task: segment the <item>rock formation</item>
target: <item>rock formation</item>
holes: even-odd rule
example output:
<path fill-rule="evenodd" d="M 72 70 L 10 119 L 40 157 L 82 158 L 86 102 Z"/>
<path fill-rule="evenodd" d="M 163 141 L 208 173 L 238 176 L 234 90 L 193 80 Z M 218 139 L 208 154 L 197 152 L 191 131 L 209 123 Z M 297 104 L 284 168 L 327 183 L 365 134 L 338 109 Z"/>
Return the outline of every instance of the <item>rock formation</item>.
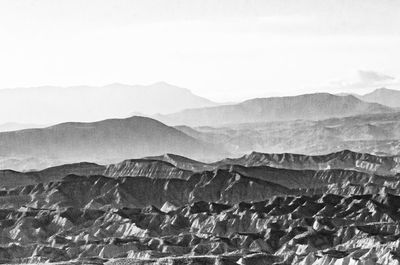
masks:
<path fill-rule="evenodd" d="M 210 165 L 172 154 L 143 159 L 127 160 L 120 163 L 103 166 L 89 163 L 71 164 L 34 172 L 1 171 L 0 192 L 0 260 L 4 263 L 29 263 L 52 262 L 74 264 L 296 264 L 398 264 L 400 231 L 400 186 L 398 180 L 399 175 L 391 172 L 397 157 L 381 157 L 345 151 L 316 157 L 288 154 L 267 154 L 255 153 L 236 159 L 226 159 Z M 381 164 L 382 170 L 369 167 L 356 167 L 356 161 Z M 330 164 L 331 168 L 320 168 L 321 163 Z"/>

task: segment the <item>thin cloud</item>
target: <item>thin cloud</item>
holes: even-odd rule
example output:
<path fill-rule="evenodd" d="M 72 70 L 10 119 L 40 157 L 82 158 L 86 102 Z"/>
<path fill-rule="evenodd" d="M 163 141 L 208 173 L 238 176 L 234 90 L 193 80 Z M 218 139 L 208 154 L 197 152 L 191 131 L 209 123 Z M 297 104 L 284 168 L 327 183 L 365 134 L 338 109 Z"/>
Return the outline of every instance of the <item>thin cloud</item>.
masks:
<path fill-rule="evenodd" d="M 400 88 L 400 80 L 396 77 L 379 72 L 370 70 L 359 70 L 356 74 L 349 78 L 331 81 L 324 88 L 335 93 L 340 93 L 342 92 L 347 93 L 351 93 L 368 92 L 375 89 L 385 87 L 385 88 L 398 89 Z"/>
<path fill-rule="evenodd" d="M 385 74 L 373 71 L 365 71 L 360 70 L 358 73 L 360 80 L 361 83 L 377 83 L 391 81 L 395 80 L 396 78 Z"/>

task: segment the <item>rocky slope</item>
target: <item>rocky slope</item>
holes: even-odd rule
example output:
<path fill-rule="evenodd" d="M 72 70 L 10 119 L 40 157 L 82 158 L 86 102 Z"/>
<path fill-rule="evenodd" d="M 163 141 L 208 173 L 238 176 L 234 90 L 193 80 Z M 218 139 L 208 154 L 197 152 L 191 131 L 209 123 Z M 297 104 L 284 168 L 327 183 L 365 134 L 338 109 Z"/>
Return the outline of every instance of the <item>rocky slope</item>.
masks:
<path fill-rule="evenodd" d="M 313 156 L 287 153 L 276 154 L 272 154 L 255 152 L 236 159 L 225 159 L 216 163 L 216 165 L 224 165 L 226 164 L 241 165 L 248 167 L 261 166 L 269 166 L 278 168 L 323 170 L 338 169 L 348 169 L 371 173 L 386 175 L 394 175 L 400 172 L 400 156 L 378 156 L 365 153 L 359 153 L 348 150 L 343 150 L 343 151 L 332 153 L 325 155 L 317 155 Z"/>
<path fill-rule="evenodd" d="M 130 176 L 136 176 L 154 179 L 181 179 L 188 180 L 195 174 L 209 173 L 218 170 L 230 172 L 234 171 L 246 176 L 262 179 L 269 176 L 277 176 L 282 179 L 299 179 L 299 174 L 307 173 L 312 175 L 316 172 L 328 173 L 337 170 L 346 170 L 346 172 L 360 172 L 385 176 L 394 176 L 400 173 L 400 156 L 379 156 L 366 153 L 359 153 L 348 150 L 322 155 L 313 156 L 287 153 L 264 153 L 254 152 L 238 158 L 228 158 L 212 163 L 205 163 L 181 156 L 172 154 L 136 159 L 125 160 L 120 163 L 105 165 L 83 162 L 52 167 L 38 171 L 21 172 L 10 170 L 0 170 L 1 180 L 0 186 L 9 187 L 19 186 L 19 183 L 26 185 L 59 181 L 64 177 L 70 175 L 86 176 L 99 175 L 114 178 Z"/>
<path fill-rule="evenodd" d="M 283 264 L 398 264 L 399 254 L 400 222 L 400 190 L 398 169 L 399 157 L 383 157 L 346 151 L 320 156 L 252 153 L 241 158 L 227 159 L 211 164 L 206 164 L 184 157 L 171 154 L 144 159 L 126 160 L 120 163 L 105 166 L 89 163 L 77 163 L 30 172 L 0 171 L 0 262 L 5 263 L 25 263 L 56 262 L 60 264 Z M 380 164 L 377 167 L 362 165 Z"/>

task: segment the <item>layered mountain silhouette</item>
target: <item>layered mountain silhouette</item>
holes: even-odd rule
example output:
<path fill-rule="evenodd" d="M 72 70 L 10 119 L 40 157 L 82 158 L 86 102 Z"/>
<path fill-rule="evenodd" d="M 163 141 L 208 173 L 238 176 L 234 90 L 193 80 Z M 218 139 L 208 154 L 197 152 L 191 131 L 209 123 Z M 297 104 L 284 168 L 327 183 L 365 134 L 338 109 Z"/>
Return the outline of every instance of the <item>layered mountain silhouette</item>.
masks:
<path fill-rule="evenodd" d="M 362 101 L 351 95 L 345 96 L 338 96 L 326 93 L 318 93 L 287 97 L 261 98 L 248 100 L 238 104 L 194 109 L 190 109 L 175 113 L 166 115 L 158 115 L 156 118 L 170 125 L 209 126 L 219 126 L 228 124 L 241 123 L 263 122 L 274 121 L 303 119 L 304 120 L 317 120 L 335 117 L 342 117 L 368 113 L 381 113 L 394 111 L 389 107 L 375 103 L 369 103 Z"/>
<path fill-rule="evenodd" d="M 176 126 L 176 128 L 197 139 L 210 143 L 222 145 L 233 154 L 241 155 L 252 151 L 271 152 L 289 152 L 311 154 L 322 154 L 328 152 L 335 152 L 345 149 L 349 149 L 361 152 L 368 152 L 378 154 L 390 154 L 395 155 L 400 154 L 400 112 L 391 112 L 389 113 L 368 114 L 339 118 L 333 118 L 315 121 L 306 121 L 302 120 L 273 122 L 251 123 L 232 124 L 219 127 L 202 126 L 198 127 Z"/>
<path fill-rule="evenodd" d="M 362 95 L 357 95 L 357 97 L 367 102 L 373 102 L 395 108 L 400 108 L 400 91 L 398 90 L 384 88 L 380 88 L 378 89 L 377 89 L 372 92 Z"/>
<path fill-rule="evenodd" d="M 142 116 L 158 113 L 170 113 L 179 111 L 187 108 L 215 106 L 216 103 L 204 98 L 195 95 L 187 89 L 161 82 L 146 86 L 118 84 L 117 83 L 99 87 L 84 86 L 64 87 L 59 87 L 53 86 L 9 89 L 4 89 L 0 90 L 0 123 L 14 122 L 23 123 L 53 124 L 62 122 L 75 121 L 81 121 L 88 122 L 112 118 L 125 118 L 131 116 L 135 113 L 142 113 Z"/>
<path fill-rule="evenodd" d="M 0 133 L 0 166 L 8 169 L 0 171 L 0 261 L 4 263 L 37 263 L 52 262 L 88 264 L 271 264 L 275 265 L 290 264 L 398 264 L 400 205 L 400 184 L 400 113 L 387 106 L 365 102 L 353 96 L 336 96 L 328 94 L 313 94 L 293 97 L 256 99 L 233 105 L 193 109 L 158 117 L 186 125 L 171 127 L 154 119 L 136 116 L 122 119 L 109 119 L 96 122 L 67 122 L 44 128 L 28 129 Z M 190 127 L 186 124 L 200 124 L 208 126 Z"/>
<path fill-rule="evenodd" d="M 90 123 L 65 123 L 41 129 L 29 129 L 18 131 L 0 133 L 0 157 L 12 157 L 21 158 L 32 157 L 46 159 L 54 159 L 60 161 L 116 161 L 128 158 L 142 157 L 147 155 L 157 155 L 161 153 L 174 153 L 182 155 L 191 155 L 194 157 L 201 157 L 215 153 L 215 149 L 198 140 L 191 137 L 176 129 L 149 118 L 135 116 L 127 119 L 113 119 Z"/>
<path fill-rule="evenodd" d="M 253 151 L 266 152 L 289 152 L 311 154 L 320 154 L 348 149 L 377 154 L 390 154 L 395 155 L 400 153 L 400 129 L 399 114 L 392 108 L 376 103 L 365 102 L 351 95 L 339 96 L 323 93 L 289 97 L 253 99 L 238 104 L 192 109 L 165 115 L 157 115 L 162 121 L 171 124 L 208 125 L 199 127 L 179 126 L 173 128 L 152 119 L 135 116 L 131 118 L 103 120 L 99 122 L 85 123 L 73 122 L 61 124 L 50 127 L 0 133 L 0 167 L 18 170 L 40 169 L 65 163 L 86 161 L 106 163 L 127 159 L 151 156 L 167 153 L 190 156 L 205 161 L 217 160 L 225 156 L 239 156 Z M 116 84 L 108 87 L 96 88 L 85 87 L 82 93 L 98 89 L 103 98 L 106 91 L 111 93 L 112 88 L 118 91 L 136 90 L 144 92 L 143 87 L 134 87 Z M 145 91 L 157 91 L 163 87 L 168 91 L 176 89 L 167 84 L 161 83 L 147 87 Z M 67 116 L 81 110 L 68 108 L 64 103 L 59 106 Z M 24 128 L 25 125 L 10 123 L 5 125 L 5 130 Z M 83 109 L 93 105 L 101 105 L 102 100 L 92 102 L 86 98 L 87 104 L 82 102 Z M 176 158 L 166 155 L 165 160 L 173 163 Z M 123 107 L 128 111 L 134 105 L 126 103 Z M 63 95 L 67 88 L 54 88 Z M 112 104 L 118 103 L 111 96 L 107 99 Z M 69 88 L 72 96 L 79 88 Z M 45 92 L 53 88 L 39 88 Z M 182 92 L 181 88 L 176 88 L 178 95 Z M 76 101 L 83 100 L 85 96 L 76 98 Z M 66 100 L 75 100 L 75 96 Z M 44 109 L 47 105 L 39 106 Z M 191 101 L 184 103 L 191 105 Z"/>
<path fill-rule="evenodd" d="M 226 156 L 239 156 L 253 151 L 282 153 L 286 152 L 310 154 L 323 154 L 327 152 L 335 152 L 345 149 L 376 154 L 395 155 L 400 154 L 400 116 L 399 112 L 370 114 L 314 121 L 301 120 L 258 123 L 250 123 L 232 124 L 219 127 L 194 127 L 182 126 L 170 127 L 150 118 L 136 117 L 125 119 L 117 119 L 91 123 L 67 123 L 41 129 L 33 129 L 11 132 L 0 133 L 0 168 L 7 168 L 17 170 L 40 169 L 69 162 L 91 161 L 109 163 L 129 158 L 148 157 L 155 160 L 159 154 L 172 153 L 193 157 L 205 161 L 214 161 Z M 161 157 L 165 161 L 176 165 L 181 163 L 179 156 L 168 154 Z M 198 168 L 208 168 L 199 163 Z"/>

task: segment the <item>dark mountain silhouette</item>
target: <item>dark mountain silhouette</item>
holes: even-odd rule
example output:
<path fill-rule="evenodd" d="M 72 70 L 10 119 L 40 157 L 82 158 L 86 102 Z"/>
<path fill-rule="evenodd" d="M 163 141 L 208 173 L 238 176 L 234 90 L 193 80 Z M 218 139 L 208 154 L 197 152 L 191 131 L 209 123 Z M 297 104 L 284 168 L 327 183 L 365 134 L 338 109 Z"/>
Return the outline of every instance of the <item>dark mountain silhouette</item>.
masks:
<path fill-rule="evenodd" d="M 165 115 L 158 115 L 156 118 L 170 125 L 181 125 L 198 126 L 203 125 L 218 126 L 226 124 L 260 122 L 301 119 L 308 120 L 316 120 L 334 117 L 342 117 L 368 113 L 380 113 L 394 111 L 390 108 L 376 103 L 370 103 L 364 102 L 351 95 L 347 96 L 338 96 L 325 93 L 316 93 L 297 96 L 285 97 L 261 98 L 248 100 L 238 104 L 185 110 L 177 113 Z"/>
<path fill-rule="evenodd" d="M 41 129 L 30 129 L 18 131 L 0 133 L 0 157 L 36 157 L 46 159 L 54 159 L 64 161 L 119 161 L 128 158 L 140 157 L 170 152 L 182 155 L 190 155 L 194 157 L 201 157 L 205 154 L 214 153 L 212 148 L 176 129 L 155 120 L 148 118 L 135 116 L 127 119 L 114 119 L 91 123 L 65 123 Z"/>

